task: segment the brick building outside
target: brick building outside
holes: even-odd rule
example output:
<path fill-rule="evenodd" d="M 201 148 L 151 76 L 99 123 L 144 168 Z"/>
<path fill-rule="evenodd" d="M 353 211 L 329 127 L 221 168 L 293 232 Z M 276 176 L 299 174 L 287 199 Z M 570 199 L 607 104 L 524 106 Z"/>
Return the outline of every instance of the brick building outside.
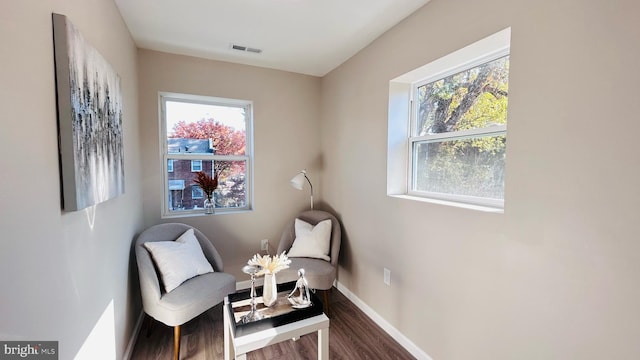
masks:
<path fill-rule="evenodd" d="M 173 159 L 169 158 L 167 167 L 168 171 L 169 192 L 168 196 L 169 210 L 186 210 L 202 208 L 206 196 L 202 190 L 194 181 L 196 176 L 195 173 L 201 171 L 213 176 L 213 160 L 193 160 Z M 206 139 L 168 138 L 168 154 L 202 154 L 213 155 L 215 150 L 210 139 Z"/>

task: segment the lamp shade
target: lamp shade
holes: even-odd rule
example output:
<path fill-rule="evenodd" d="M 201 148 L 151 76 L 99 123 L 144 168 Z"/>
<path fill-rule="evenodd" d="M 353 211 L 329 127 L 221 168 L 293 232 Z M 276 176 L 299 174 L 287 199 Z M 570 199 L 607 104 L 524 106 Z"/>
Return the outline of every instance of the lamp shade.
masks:
<path fill-rule="evenodd" d="M 302 172 L 301 172 L 291 179 L 291 186 L 299 190 L 302 190 L 304 185 L 305 179 L 305 174 Z"/>
<path fill-rule="evenodd" d="M 299 190 L 302 190 L 304 185 L 305 180 L 308 182 L 310 190 L 310 201 L 312 211 L 313 209 L 313 186 L 310 180 L 306 174 L 306 170 L 302 170 L 302 171 L 292 178 L 290 182 L 292 187 L 293 187 Z"/>

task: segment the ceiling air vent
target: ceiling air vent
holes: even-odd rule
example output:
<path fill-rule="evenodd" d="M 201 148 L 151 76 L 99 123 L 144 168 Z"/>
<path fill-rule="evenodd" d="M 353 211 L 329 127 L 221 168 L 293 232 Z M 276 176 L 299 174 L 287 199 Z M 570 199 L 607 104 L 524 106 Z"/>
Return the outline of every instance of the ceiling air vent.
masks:
<path fill-rule="evenodd" d="M 249 52 L 258 54 L 262 53 L 262 50 L 260 49 L 243 46 L 234 44 L 231 44 L 231 48 L 234 50 L 246 52 Z"/>

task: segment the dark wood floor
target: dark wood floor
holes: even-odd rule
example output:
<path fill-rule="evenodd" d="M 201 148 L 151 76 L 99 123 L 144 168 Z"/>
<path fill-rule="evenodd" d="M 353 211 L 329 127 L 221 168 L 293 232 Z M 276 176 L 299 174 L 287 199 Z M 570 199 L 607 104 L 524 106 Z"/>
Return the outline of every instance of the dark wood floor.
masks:
<path fill-rule="evenodd" d="M 330 360 L 379 359 L 415 359 L 410 354 L 344 296 L 334 288 L 330 295 L 331 310 L 330 319 Z M 222 306 L 218 305 L 184 325 L 182 329 L 182 342 L 180 358 L 184 360 L 206 360 L 223 359 L 223 329 Z M 149 322 L 145 321 L 133 351 L 131 360 L 171 360 L 173 352 L 173 329 L 155 321 L 149 338 L 147 336 L 147 327 Z M 317 332 L 302 337 L 297 341 L 285 341 L 247 354 L 247 360 L 261 360 L 282 359 L 286 360 L 317 359 Z"/>

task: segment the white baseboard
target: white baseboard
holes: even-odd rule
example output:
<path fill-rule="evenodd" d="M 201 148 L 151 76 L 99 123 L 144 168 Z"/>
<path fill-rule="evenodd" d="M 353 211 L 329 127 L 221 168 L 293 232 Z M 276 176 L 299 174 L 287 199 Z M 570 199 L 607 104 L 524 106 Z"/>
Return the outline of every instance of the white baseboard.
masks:
<path fill-rule="evenodd" d="M 379 326 L 390 336 L 395 340 L 409 352 L 419 360 L 432 360 L 432 358 L 388 322 L 341 283 L 337 281 L 336 288 Z"/>
<path fill-rule="evenodd" d="M 251 287 L 251 280 L 248 280 L 244 281 L 236 282 L 236 291 L 248 289 Z M 255 283 L 256 286 L 262 286 L 264 281 L 264 277 L 259 277 L 261 278 L 256 278 Z"/>
<path fill-rule="evenodd" d="M 130 339 L 124 354 L 123 355 L 123 360 L 130 360 L 141 329 L 143 323 L 145 312 L 141 311 L 135 326 L 133 330 L 132 335 Z"/>

